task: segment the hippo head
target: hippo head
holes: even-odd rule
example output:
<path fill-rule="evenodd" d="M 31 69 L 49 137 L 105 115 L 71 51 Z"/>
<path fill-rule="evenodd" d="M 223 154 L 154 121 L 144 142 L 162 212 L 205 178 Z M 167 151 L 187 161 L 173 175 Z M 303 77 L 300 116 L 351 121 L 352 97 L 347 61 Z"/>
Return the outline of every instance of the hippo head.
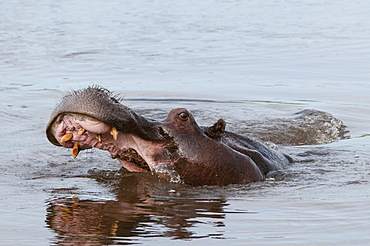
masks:
<path fill-rule="evenodd" d="M 57 106 L 46 129 L 46 136 L 52 144 L 72 149 L 72 154 L 75 158 L 80 151 L 94 147 L 110 152 L 112 158 L 117 158 L 124 168 L 132 172 L 153 172 L 177 182 L 183 182 L 194 185 L 224 185 L 232 183 L 246 183 L 263 180 L 261 172 L 249 157 L 236 151 L 219 141 L 225 129 L 225 122 L 221 119 L 213 126 L 205 129 L 198 126 L 192 114 L 184 108 L 175 109 L 170 112 L 165 120 L 161 122 L 152 121 L 140 116 L 127 107 L 121 104 L 119 99 L 107 90 L 97 87 L 90 87 L 83 90 L 75 91 L 65 96 Z"/>

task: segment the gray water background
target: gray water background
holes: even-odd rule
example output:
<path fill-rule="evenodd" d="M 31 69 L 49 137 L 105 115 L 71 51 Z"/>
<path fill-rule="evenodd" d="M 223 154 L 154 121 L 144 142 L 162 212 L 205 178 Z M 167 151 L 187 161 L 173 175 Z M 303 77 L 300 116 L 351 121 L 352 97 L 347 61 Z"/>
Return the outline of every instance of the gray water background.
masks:
<path fill-rule="evenodd" d="M 86 245 L 129 243 L 162 244 L 212 244 L 349 245 L 366 245 L 370 239 L 369 186 L 370 62 L 370 1 L 339 2 L 333 1 L 147 1 L 19 1 L 0 2 L 0 120 L 2 132 L 0 139 L 0 216 L 0 245 L 53 245 L 66 243 Z M 274 118 L 293 118 L 300 110 L 310 108 L 327 112 L 343 121 L 349 131 L 349 137 L 329 144 L 281 147 L 299 161 L 282 177 L 251 185 L 220 187 L 189 187 L 177 184 L 164 184 L 156 179 L 146 184 L 147 176 L 133 175 L 134 183 L 119 184 L 126 178 L 116 173 L 118 164 L 99 151 L 83 153 L 74 161 L 69 152 L 55 147 L 46 141 L 44 129 L 51 111 L 66 91 L 85 87 L 92 84 L 98 84 L 124 96 L 128 105 L 148 117 L 162 120 L 171 108 L 186 107 L 193 112 L 199 124 L 208 124 L 221 117 L 227 120 L 229 128 L 245 133 L 244 124 L 251 121 L 267 124 Z M 135 228 L 113 235 L 92 226 L 88 235 L 81 225 L 82 233 L 71 233 L 56 220 L 60 213 L 54 204 L 66 207 L 80 203 L 72 199 L 81 199 L 83 205 L 101 203 L 115 205 L 112 221 L 126 221 L 119 216 L 136 217 Z M 276 135 L 283 134 L 285 129 L 270 130 Z M 78 210 L 72 217 L 80 221 Z M 137 203 L 137 196 L 147 207 Z"/>

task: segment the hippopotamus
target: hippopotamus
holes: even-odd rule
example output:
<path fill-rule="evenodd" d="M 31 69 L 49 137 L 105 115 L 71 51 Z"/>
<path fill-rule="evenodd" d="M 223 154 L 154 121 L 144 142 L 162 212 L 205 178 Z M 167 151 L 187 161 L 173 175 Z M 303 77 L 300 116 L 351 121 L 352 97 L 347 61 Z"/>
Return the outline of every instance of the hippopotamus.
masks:
<path fill-rule="evenodd" d="M 108 90 L 97 86 L 91 86 L 84 89 L 73 91 L 63 97 L 52 113 L 51 118 L 46 128 L 46 136 L 52 144 L 72 149 L 72 156 L 76 158 L 80 151 L 95 147 L 109 152 L 112 158 L 117 159 L 124 168 L 131 172 L 151 172 L 175 182 L 180 182 L 194 186 L 205 185 L 215 185 L 222 186 L 232 184 L 243 184 L 262 181 L 266 178 L 267 173 L 286 167 L 293 160 L 289 156 L 270 148 L 259 142 L 246 136 L 233 133 L 225 130 L 226 124 L 224 120 L 220 119 L 212 125 L 207 127 L 199 126 L 191 113 L 186 108 L 179 108 L 171 110 L 166 119 L 160 122 L 148 119 L 139 115 L 123 104 L 121 99 Z"/>

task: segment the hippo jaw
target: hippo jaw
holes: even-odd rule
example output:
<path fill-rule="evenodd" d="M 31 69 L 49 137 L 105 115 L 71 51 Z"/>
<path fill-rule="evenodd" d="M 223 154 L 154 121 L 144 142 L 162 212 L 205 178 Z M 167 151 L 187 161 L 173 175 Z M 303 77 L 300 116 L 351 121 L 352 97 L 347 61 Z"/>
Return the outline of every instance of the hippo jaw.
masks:
<path fill-rule="evenodd" d="M 124 168 L 132 172 L 146 172 L 164 170 L 164 168 L 159 166 L 168 164 L 170 169 L 172 160 L 168 159 L 167 148 L 168 142 L 165 135 L 166 135 L 156 122 L 150 121 L 145 118 L 138 115 L 125 106 L 119 103 L 117 98 L 113 97 L 109 91 L 98 87 L 90 87 L 83 90 L 73 92 L 63 98 L 54 111 L 46 130 L 47 137 L 52 144 L 68 148 L 72 148 L 72 156 L 76 157 L 81 150 L 88 149 L 93 147 L 109 151 L 113 159 L 117 158 Z"/>
<path fill-rule="evenodd" d="M 88 149 L 94 147 L 100 149 L 109 151 L 112 157 L 113 158 L 117 158 L 120 162 L 128 171 L 135 172 L 149 172 L 151 169 L 147 162 L 152 163 L 149 153 L 156 148 L 155 144 L 150 143 L 151 149 L 142 147 L 145 146 L 149 146 L 148 141 L 142 139 L 133 134 L 119 132 L 116 128 L 111 126 L 92 117 L 80 114 L 68 113 L 59 116 L 55 122 L 50 128 L 51 133 L 57 141 L 57 145 L 72 149 L 72 156 L 76 157 L 81 150 Z"/>

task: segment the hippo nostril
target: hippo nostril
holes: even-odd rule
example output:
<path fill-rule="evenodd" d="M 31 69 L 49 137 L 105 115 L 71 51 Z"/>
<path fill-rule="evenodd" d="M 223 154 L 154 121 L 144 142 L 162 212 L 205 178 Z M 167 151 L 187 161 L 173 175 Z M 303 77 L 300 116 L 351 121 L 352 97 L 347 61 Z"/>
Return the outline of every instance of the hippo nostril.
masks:
<path fill-rule="evenodd" d="M 184 112 L 183 112 L 178 115 L 179 119 L 183 121 L 187 121 L 188 119 L 188 114 Z"/>

